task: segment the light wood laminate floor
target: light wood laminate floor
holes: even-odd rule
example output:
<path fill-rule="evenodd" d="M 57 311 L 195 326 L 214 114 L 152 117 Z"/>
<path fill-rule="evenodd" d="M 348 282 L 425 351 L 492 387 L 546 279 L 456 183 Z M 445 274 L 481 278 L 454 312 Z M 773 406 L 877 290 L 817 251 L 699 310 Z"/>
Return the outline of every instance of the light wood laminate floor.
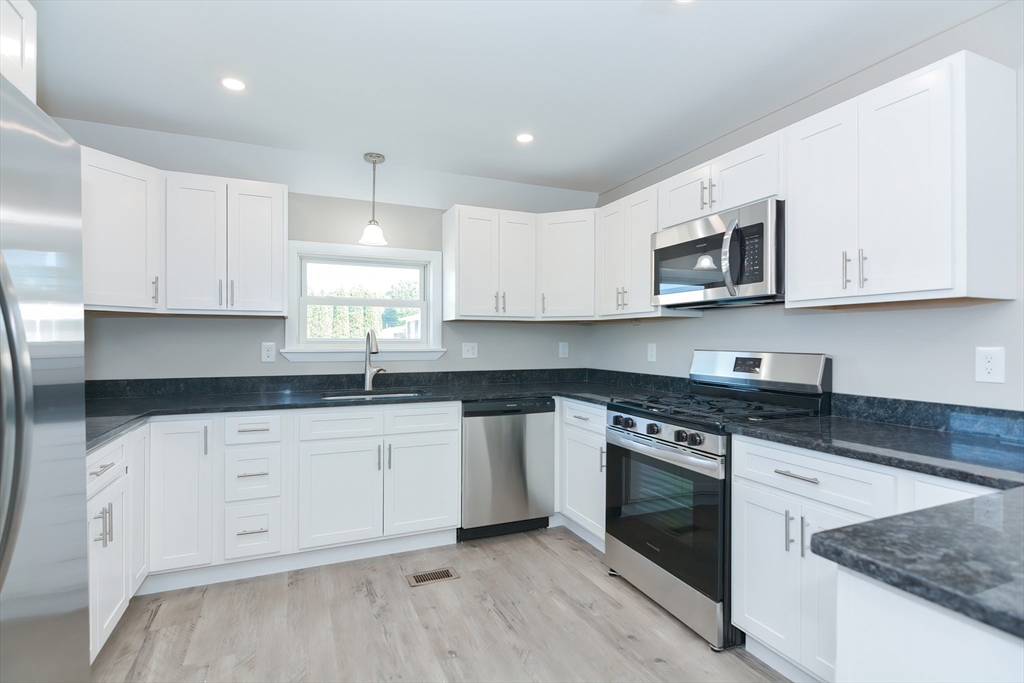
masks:
<path fill-rule="evenodd" d="M 135 598 L 92 667 L 94 681 L 727 681 L 764 681 L 782 678 L 740 650 L 714 653 L 704 641 L 622 579 L 610 577 L 599 555 L 569 530 L 556 528 Z M 451 565 L 462 578 L 411 588 L 404 575 Z"/>

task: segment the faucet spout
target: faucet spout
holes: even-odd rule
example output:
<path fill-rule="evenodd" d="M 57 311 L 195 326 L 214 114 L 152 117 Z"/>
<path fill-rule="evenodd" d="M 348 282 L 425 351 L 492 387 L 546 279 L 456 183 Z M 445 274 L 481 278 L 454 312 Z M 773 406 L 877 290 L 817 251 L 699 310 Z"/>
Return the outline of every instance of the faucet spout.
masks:
<path fill-rule="evenodd" d="M 372 391 L 373 387 L 373 380 L 377 373 L 387 372 L 382 368 L 376 367 L 371 364 L 371 354 L 379 354 L 379 349 L 375 331 L 371 328 L 367 330 L 365 353 L 364 378 L 364 390 L 368 391 Z"/>

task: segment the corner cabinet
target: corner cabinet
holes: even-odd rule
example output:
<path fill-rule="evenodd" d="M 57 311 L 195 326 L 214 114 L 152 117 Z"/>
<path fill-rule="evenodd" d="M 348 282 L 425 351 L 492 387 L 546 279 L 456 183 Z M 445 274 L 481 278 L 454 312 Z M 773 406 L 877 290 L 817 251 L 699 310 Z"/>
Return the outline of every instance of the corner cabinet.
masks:
<path fill-rule="evenodd" d="M 966 297 L 1004 299 L 1016 298 L 1017 198 L 1015 76 L 1013 70 L 965 51 L 950 57 L 787 128 L 789 151 L 789 200 L 787 204 L 787 307 L 798 307 Z"/>

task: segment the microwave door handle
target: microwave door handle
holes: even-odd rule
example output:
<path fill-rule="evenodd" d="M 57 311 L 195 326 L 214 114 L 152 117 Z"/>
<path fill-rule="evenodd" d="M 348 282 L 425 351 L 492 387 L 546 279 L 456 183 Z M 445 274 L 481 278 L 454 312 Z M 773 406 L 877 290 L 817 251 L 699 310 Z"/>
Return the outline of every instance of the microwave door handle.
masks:
<path fill-rule="evenodd" d="M 735 230 L 738 226 L 738 218 L 734 218 L 730 222 L 726 230 L 723 238 L 721 262 L 721 270 L 724 282 L 730 296 L 737 296 L 736 288 L 733 282 L 730 267 L 730 248 L 733 235 Z"/>

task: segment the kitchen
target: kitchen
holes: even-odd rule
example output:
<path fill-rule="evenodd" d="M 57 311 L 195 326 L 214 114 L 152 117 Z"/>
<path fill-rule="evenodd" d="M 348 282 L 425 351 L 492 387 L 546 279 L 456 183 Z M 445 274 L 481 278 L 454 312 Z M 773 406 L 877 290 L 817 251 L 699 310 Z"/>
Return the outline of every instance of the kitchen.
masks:
<path fill-rule="evenodd" d="M 125 3 L 0 0 L 2 47 L 3 451 L 0 680 L 366 680 L 1022 680 L 1024 669 L 1024 280 L 1021 276 L 1024 2 L 788 2 L 484 3 Z M 738 48 L 696 63 L 727 30 Z M 289 51 L 269 53 L 256 39 L 267 34 Z"/>

